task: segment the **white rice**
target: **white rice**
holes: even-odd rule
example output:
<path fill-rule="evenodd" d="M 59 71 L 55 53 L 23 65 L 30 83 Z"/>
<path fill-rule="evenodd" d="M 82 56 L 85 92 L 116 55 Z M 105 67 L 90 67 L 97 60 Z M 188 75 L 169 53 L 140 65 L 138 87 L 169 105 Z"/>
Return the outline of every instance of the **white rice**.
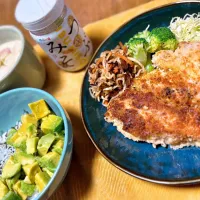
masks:
<path fill-rule="evenodd" d="M 11 146 L 6 144 L 6 142 L 8 135 L 9 131 L 5 132 L 0 136 L 0 175 L 2 174 L 2 170 L 4 165 L 6 161 L 10 156 L 14 154 L 15 150 L 14 147 Z M 17 129 L 19 129 L 20 125 L 21 127 L 21 122 L 17 122 L 14 128 Z"/>

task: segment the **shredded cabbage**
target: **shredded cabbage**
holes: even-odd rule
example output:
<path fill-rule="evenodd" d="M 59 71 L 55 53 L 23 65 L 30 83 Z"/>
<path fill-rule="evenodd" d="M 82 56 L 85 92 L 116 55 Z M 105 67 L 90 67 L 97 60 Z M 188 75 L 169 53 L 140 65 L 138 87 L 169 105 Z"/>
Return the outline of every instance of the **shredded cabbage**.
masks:
<path fill-rule="evenodd" d="M 172 18 L 171 22 L 169 27 L 173 33 L 174 33 L 176 37 L 179 42 L 184 41 L 188 42 L 191 41 L 200 41 L 200 12 L 198 13 L 190 14 L 186 14 L 183 18 L 177 17 Z"/>

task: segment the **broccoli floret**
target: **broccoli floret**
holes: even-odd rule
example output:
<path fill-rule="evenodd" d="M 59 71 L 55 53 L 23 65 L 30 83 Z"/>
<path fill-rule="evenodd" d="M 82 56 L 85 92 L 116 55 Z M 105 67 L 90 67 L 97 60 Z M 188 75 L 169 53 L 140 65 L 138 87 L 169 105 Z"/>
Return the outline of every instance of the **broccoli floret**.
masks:
<path fill-rule="evenodd" d="M 148 38 L 150 34 L 150 31 L 146 30 L 145 30 L 141 32 L 139 32 L 132 37 L 135 38 L 143 38 L 147 40 L 148 42 Z"/>
<path fill-rule="evenodd" d="M 165 50 L 175 50 L 175 49 L 177 46 L 177 41 L 175 36 L 171 31 L 169 28 L 165 27 L 161 27 L 159 28 L 155 28 L 150 32 L 148 40 L 149 43 L 148 52 L 153 53 L 157 51 L 162 49 Z"/>
<path fill-rule="evenodd" d="M 132 56 L 133 57 L 144 65 L 146 64 L 147 60 L 147 50 L 146 50 L 148 46 L 148 45 L 147 41 L 143 38 L 132 38 L 128 41 L 129 42 L 125 44 L 128 48 L 128 52 L 129 56 Z"/>

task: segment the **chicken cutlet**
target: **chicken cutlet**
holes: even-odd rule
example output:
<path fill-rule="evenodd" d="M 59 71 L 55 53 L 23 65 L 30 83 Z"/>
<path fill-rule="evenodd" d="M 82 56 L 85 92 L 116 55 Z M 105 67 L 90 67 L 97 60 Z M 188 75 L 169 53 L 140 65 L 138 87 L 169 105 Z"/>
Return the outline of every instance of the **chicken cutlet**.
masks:
<path fill-rule="evenodd" d="M 163 50 L 158 52 L 154 55 L 152 60 L 157 69 L 149 73 L 145 73 L 138 78 L 135 78 L 131 86 L 116 97 L 111 100 L 107 108 L 107 111 L 105 115 L 105 120 L 113 123 L 124 136 L 135 141 L 142 141 L 152 143 L 154 147 L 159 144 L 163 146 L 169 145 L 175 149 L 181 148 L 185 146 L 200 146 L 200 42 L 189 42 L 191 43 L 181 42 L 175 52 L 167 50 Z"/>

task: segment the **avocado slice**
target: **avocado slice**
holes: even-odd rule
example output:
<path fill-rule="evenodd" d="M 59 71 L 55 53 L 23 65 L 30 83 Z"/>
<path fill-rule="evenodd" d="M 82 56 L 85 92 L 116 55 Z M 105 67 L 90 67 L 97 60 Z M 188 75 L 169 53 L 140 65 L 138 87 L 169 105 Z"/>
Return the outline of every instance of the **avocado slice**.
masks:
<path fill-rule="evenodd" d="M 55 133 L 57 141 L 59 139 L 64 140 L 65 135 L 65 131 L 63 129 L 61 132 L 57 132 Z"/>
<path fill-rule="evenodd" d="M 41 100 L 28 104 L 29 107 L 36 118 L 37 119 L 39 120 L 40 119 L 46 116 L 51 113 L 51 112 L 48 107 L 44 99 L 41 99 Z"/>
<path fill-rule="evenodd" d="M 31 123 L 25 123 L 21 125 L 17 132 L 19 132 L 17 133 L 21 136 L 33 137 L 37 136 L 37 126 L 35 124 Z"/>
<path fill-rule="evenodd" d="M 55 171 L 60 160 L 60 155 L 58 153 L 54 152 L 50 152 L 48 153 L 39 159 L 39 164 L 42 168 L 46 168 L 50 171 L 53 172 Z"/>
<path fill-rule="evenodd" d="M 10 191 L 1 199 L 4 200 L 22 200 L 22 198 L 14 192 Z"/>
<path fill-rule="evenodd" d="M 53 176 L 53 173 L 46 168 L 41 169 L 45 172 L 51 177 Z"/>
<path fill-rule="evenodd" d="M 64 145 L 64 141 L 60 139 L 58 140 L 57 140 L 53 146 L 52 151 L 56 152 L 61 155 L 62 154 L 62 150 Z"/>
<path fill-rule="evenodd" d="M 45 156 L 43 155 L 47 154 L 48 151 L 51 146 L 55 140 L 55 136 L 54 135 L 49 133 L 50 134 L 47 134 L 41 137 L 38 143 L 37 150 L 38 150 L 38 154 L 41 156 Z"/>
<path fill-rule="evenodd" d="M 39 173 L 41 170 L 37 162 L 32 163 L 34 164 L 30 164 L 23 166 L 23 169 L 26 175 L 30 179 L 31 183 L 34 183 L 35 179 L 35 174 Z"/>
<path fill-rule="evenodd" d="M 5 185 L 6 183 L 6 179 L 3 179 L 0 175 L 0 181 L 2 181 Z"/>
<path fill-rule="evenodd" d="M 20 150 L 25 152 L 26 150 L 26 143 L 27 137 L 25 136 L 20 136 L 20 134 L 18 138 L 17 138 L 12 146 L 14 146 L 16 148 L 20 149 Z"/>
<path fill-rule="evenodd" d="M 26 152 L 29 154 L 33 154 L 37 152 L 37 146 L 39 139 L 38 137 L 31 137 L 33 138 L 28 138 L 26 142 Z"/>
<path fill-rule="evenodd" d="M 35 182 L 40 193 L 42 190 L 43 190 L 48 183 L 50 179 L 50 176 L 45 172 L 40 172 L 36 174 L 35 177 Z"/>
<path fill-rule="evenodd" d="M 6 143 L 10 145 L 16 147 L 14 148 L 19 148 L 23 151 L 26 150 L 26 138 L 28 138 L 24 135 L 20 135 L 18 131 L 14 131 L 14 130 L 13 128 L 11 133 L 9 133 Z"/>
<path fill-rule="evenodd" d="M 28 196 L 32 196 L 34 193 L 36 189 L 36 185 L 32 184 L 28 184 L 23 181 L 21 181 L 21 188 L 22 192 Z"/>
<path fill-rule="evenodd" d="M 17 140 L 20 136 L 16 130 L 15 132 L 13 128 L 12 131 L 13 132 L 10 132 L 6 141 L 6 143 L 12 146 L 13 146 L 16 140 L 16 138 Z"/>
<path fill-rule="evenodd" d="M 5 184 L 1 181 L 0 182 L 0 199 L 2 199 L 9 191 L 9 190 Z"/>
<path fill-rule="evenodd" d="M 38 133 L 37 132 L 37 126 L 33 124 L 31 124 L 31 125 L 27 127 L 27 132 L 26 133 L 28 138 L 32 137 L 36 137 Z"/>
<path fill-rule="evenodd" d="M 48 115 L 45 119 L 42 120 L 41 127 L 42 132 L 45 134 L 57 132 L 60 132 L 64 127 L 63 119 L 59 116 L 58 116 L 52 114 Z"/>
<path fill-rule="evenodd" d="M 4 166 L 2 172 L 2 178 L 7 179 L 7 178 L 11 178 L 17 174 L 19 171 L 20 173 L 21 168 L 21 164 L 20 163 L 16 163 L 14 162 L 14 158 L 11 156 L 7 161 Z"/>
<path fill-rule="evenodd" d="M 26 200 L 28 196 L 21 190 L 21 181 L 18 181 L 18 182 L 14 184 L 13 189 L 19 196 L 22 196 L 20 197 L 24 200 Z"/>
<path fill-rule="evenodd" d="M 17 134 L 17 130 L 13 128 L 12 127 L 9 131 L 7 138 L 7 142 L 16 132 Z"/>
<path fill-rule="evenodd" d="M 32 183 L 27 175 L 24 179 L 24 182 L 28 184 L 32 184 Z"/>
<path fill-rule="evenodd" d="M 21 120 L 22 124 L 26 124 L 29 123 L 33 124 L 37 126 L 37 123 L 38 121 L 34 115 L 35 114 L 25 114 L 21 116 Z"/>
<path fill-rule="evenodd" d="M 32 164 L 36 161 L 35 160 L 34 156 L 27 154 L 23 152 L 18 152 L 13 155 L 13 156 L 17 162 L 21 164 L 21 165 L 25 165 Z"/>
<path fill-rule="evenodd" d="M 21 172 L 18 172 L 14 177 L 10 179 L 6 179 L 6 183 L 9 189 L 12 190 L 13 189 L 13 185 L 18 181 L 21 174 Z"/>

